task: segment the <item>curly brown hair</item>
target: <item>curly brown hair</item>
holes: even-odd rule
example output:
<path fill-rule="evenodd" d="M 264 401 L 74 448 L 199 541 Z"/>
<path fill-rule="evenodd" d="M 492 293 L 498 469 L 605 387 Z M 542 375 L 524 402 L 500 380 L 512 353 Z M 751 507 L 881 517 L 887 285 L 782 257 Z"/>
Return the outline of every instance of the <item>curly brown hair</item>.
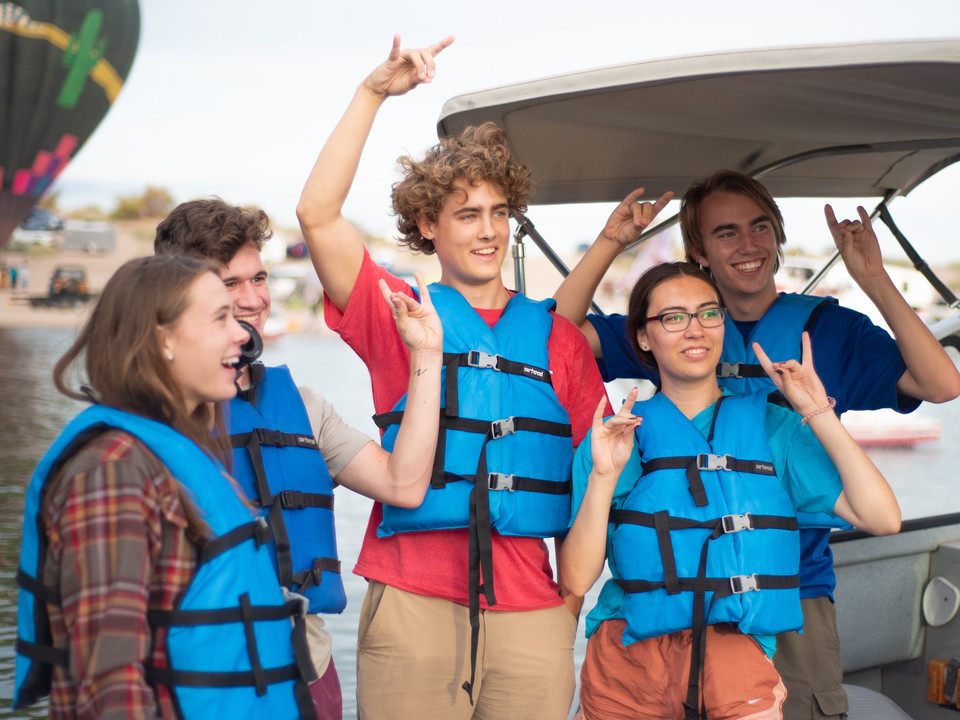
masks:
<path fill-rule="evenodd" d="M 259 251 L 271 236 L 269 218 L 263 210 L 230 205 L 219 198 L 213 198 L 189 201 L 178 205 L 157 227 L 154 243 L 154 250 L 156 255 L 183 255 L 214 262 L 222 266 L 227 266 L 244 246 L 252 245 Z"/>
<path fill-rule="evenodd" d="M 424 218 L 435 220 L 441 211 L 445 198 L 455 192 L 463 192 L 456 187 L 457 181 L 465 181 L 473 187 L 485 182 L 495 185 L 504 192 L 510 212 L 524 212 L 533 185 L 529 168 L 512 160 L 505 132 L 491 121 L 481 125 L 468 127 L 457 136 L 445 138 L 428 150 L 422 160 L 418 161 L 409 156 L 401 156 L 398 161 L 404 175 L 403 179 L 393 185 L 392 197 L 393 211 L 397 218 L 400 243 L 425 254 L 433 254 L 436 250 L 433 240 L 422 237 L 417 221 Z"/>

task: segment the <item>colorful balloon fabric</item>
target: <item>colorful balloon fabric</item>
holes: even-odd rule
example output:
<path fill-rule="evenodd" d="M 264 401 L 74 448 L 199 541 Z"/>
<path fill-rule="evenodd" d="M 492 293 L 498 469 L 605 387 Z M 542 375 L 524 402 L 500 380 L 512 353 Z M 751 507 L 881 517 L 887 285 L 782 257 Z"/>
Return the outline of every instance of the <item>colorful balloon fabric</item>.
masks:
<path fill-rule="evenodd" d="M 0 248 L 6 245 L 12 233 L 85 142 L 117 98 L 131 67 L 139 39 L 140 15 L 137 0 L 22 0 L 18 2 L 0 2 Z"/>

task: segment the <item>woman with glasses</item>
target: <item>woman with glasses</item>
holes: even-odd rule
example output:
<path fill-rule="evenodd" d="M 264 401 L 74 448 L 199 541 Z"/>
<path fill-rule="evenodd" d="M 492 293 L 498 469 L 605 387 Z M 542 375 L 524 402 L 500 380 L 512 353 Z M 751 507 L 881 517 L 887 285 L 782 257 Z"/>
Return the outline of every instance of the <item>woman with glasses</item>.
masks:
<path fill-rule="evenodd" d="M 618 413 L 602 423 L 602 402 L 573 466 L 573 523 L 559 554 L 559 576 L 567 591 L 582 597 L 599 577 L 606 559 L 612 574 L 585 623 L 589 643 L 581 673 L 581 719 L 598 718 L 780 718 L 785 689 L 771 661 L 775 648 L 774 633 L 802 627 L 798 585 L 799 544 L 795 511 L 829 512 L 872 534 L 896 533 L 901 522 L 898 503 L 883 477 L 841 425 L 814 369 L 808 336 L 803 337 L 803 361 L 772 362 L 755 343 L 754 348 L 763 368 L 795 411 L 772 402 L 765 393 L 731 396 L 717 386 L 716 369 L 723 345 L 725 311 L 712 277 L 690 263 L 655 266 L 641 277 L 630 296 L 627 333 L 640 360 L 658 371 L 661 381 L 653 397 L 634 406 L 638 390 L 632 390 Z"/>

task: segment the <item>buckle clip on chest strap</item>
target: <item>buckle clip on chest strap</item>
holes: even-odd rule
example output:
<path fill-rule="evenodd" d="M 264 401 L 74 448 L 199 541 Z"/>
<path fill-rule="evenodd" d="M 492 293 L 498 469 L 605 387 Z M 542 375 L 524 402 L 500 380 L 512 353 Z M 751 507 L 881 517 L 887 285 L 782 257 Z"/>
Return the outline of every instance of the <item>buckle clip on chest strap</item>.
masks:
<path fill-rule="evenodd" d="M 725 533 L 732 533 L 744 530 L 754 530 L 751 514 L 746 514 L 736 514 L 726 515 L 721 518 L 723 531 Z"/>
<path fill-rule="evenodd" d="M 511 492 L 515 491 L 514 485 L 515 475 L 511 474 L 493 473 L 488 473 L 488 489 L 497 491 L 504 490 Z"/>
<path fill-rule="evenodd" d="M 730 586 L 733 594 L 741 594 L 749 592 L 759 591 L 759 588 L 756 573 L 749 575 L 739 575 L 730 577 Z"/>
<path fill-rule="evenodd" d="M 285 586 L 281 586 L 281 589 L 285 605 L 293 611 L 291 616 L 295 618 L 304 618 L 308 615 L 310 602 L 307 597 L 291 590 Z"/>
<path fill-rule="evenodd" d="M 472 350 L 467 353 L 467 360 L 466 364 L 471 367 L 483 369 L 493 369 L 499 371 L 498 364 L 501 358 L 499 355 L 495 355 L 480 351 Z"/>
<path fill-rule="evenodd" d="M 511 416 L 507 418 L 491 422 L 491 429 L 490 431 L 492 439 L 497 439 L 516 432 L 515 417 Z"/>
<path fill-rule="evenodd" d="M 720 362 L 717 366 L 716 375 L 719 378 L 737 378 L 741 377 L 741 363 Z"/>
<path fill-rule="evenodd" d="M 728 471 L 733 469 L 729 464 L 733 458 L 729 455 L 717 455 L 702 453 L 697 455 L 697 467 L 699 470 L 714 471 L 721 470 Z"/>

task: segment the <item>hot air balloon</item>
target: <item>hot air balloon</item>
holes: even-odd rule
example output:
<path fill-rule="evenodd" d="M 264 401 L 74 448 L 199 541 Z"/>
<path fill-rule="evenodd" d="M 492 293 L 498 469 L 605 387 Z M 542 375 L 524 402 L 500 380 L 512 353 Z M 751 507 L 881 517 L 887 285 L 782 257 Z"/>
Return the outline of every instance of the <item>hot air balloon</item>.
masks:
<path fill-rule="evenodd" d="M 115 101 L 132 64 L 139 37 L 140 15 L 137 0 L 20 0 L 16 2 L 0 2 L 0 250 L 7 244 L 9 237 L 82 146 Z"/>

